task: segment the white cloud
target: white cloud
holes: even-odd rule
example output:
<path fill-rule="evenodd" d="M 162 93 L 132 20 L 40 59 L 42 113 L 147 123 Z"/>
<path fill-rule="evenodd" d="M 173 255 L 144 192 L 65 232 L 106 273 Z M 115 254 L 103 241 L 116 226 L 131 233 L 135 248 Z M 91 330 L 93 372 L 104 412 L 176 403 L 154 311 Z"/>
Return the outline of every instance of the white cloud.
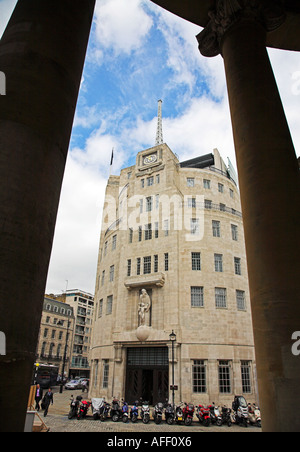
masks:
<path fill-rule="evenodd" d="M 95 12 L 96 30 L 96 36 L 99 44 L 103 47 L 113 49 L 115 56 L 123 52 L 128 54 L 137 49 L 142 45 L 144 38 L 152 27 L 152 21 L 150 16 L 145 13 L 142 7 L 142 0 L 98 0 L 96 6 Z"/>

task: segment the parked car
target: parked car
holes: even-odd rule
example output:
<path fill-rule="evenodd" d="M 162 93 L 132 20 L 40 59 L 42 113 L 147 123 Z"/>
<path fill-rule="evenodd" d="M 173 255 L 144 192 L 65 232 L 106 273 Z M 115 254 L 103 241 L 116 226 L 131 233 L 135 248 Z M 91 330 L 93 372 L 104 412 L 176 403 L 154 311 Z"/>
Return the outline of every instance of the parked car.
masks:
<path fill-rule="evenodd" d="M 71 390 L 75 390 L 80 388 L 78 387 L 80 383 L 79 380 L 72 380 L 65 385 L 65 389 Z"/>

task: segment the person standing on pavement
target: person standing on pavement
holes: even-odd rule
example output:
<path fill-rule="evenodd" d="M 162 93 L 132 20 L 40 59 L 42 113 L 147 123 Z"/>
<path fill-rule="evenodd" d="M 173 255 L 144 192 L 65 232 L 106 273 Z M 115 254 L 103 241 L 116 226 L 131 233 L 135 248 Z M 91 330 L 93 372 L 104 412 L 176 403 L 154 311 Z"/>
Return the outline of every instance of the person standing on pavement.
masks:
<path fill-rule="evenodd" d="M 42 407 L 45 411 L 44 412 L 44 417 L 46 417 L 47 416 L 50 404 L 51 402 L 53 406 L 53 394 L 51 389 L 50 387 L 48 391 L 45 395 L 43 401 Z"/>
<path fill-rule="evenodd" d="M 36 388 L 35 402 L 36 402 L 35 410 L 39 411 L 40 409 L 40 403 L 43 397 L 43 390 L 41 389 L 39 383 Z"/>

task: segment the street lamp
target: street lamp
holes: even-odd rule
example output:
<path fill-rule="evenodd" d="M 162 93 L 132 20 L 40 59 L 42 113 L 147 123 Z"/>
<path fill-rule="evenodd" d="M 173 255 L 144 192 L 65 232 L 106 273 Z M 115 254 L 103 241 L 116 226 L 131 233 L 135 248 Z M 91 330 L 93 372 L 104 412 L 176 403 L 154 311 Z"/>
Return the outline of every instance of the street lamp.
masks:
<path fill-rule="evenodd" d="M 169 336 L 170 340 L 172 344 L 172 400 L 174 411 L 175 409 L 175 388 L 174 383 L 175 385 L 174 379 L 175 381 L 174 374 L 174 345 L 176 341 L 176 335 L 174 332 L 174 330 L 172 330 L 172 332 Z"/>
<path fill-rule="evenodd" d="M 62 375 L 60 389 L 60 393 L 61 395 L 63 391 L 63 387 L 64 377 L 65 367 L 67 356 L 68 342 L 69 330 L 71 323 L 69 320 L 67 323 L 67 327 L 66 340 L 63 359 Z M 63 321 L 59 321 L 56 325 L 63 326 L 64 322 Z"/>

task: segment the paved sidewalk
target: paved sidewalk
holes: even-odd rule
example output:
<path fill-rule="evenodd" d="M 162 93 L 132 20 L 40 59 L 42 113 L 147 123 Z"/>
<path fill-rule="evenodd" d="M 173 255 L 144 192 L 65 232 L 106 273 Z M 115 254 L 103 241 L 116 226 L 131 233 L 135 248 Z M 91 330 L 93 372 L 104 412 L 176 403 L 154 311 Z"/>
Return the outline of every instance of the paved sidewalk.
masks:
<path fill-rule="evenodd" d="M 81 390 L 73 391 L 64 390 L 63 394 L 59 394 L 57 388 L 54 389 L 54 406 L 50 405 L 48 416 L 45 419 L 41 410 L 40 415 L 44 420 L 46 424 L 50 429 L 50 432 L 80 432 L 127 433 L 134 433 L 141 432 L 148 433 L 155 432 L 159 434 L 163 433 L 174 434 L 178 433 L 217 432 L 246 432 L 257 433 L 262 431 L 252 426 L 247 429 L 236 426 L 229 428 L 227 426 L 217 427 L 212 426 L 207 428 L 200 425 L 196 417 L 194 419 L 193 425 L 190 427 L 174 425 L 170 426 L 164 422 L 157 426 L 153 421 L 146 425 L 139 421 L 136 425 L 129 422 L 125 424 L 122 422 L 114 423 L 110 420 L 103 422 L 93 420 L 90 412 L 86 419 L 79 421 L 75 419 L 71 420 L 68 419 L 68 414 L 70 407 L 70 402 L 71 396 L 83 395 L 84 398 L 89 400 L 86 393 L 82 394 Z"/>

